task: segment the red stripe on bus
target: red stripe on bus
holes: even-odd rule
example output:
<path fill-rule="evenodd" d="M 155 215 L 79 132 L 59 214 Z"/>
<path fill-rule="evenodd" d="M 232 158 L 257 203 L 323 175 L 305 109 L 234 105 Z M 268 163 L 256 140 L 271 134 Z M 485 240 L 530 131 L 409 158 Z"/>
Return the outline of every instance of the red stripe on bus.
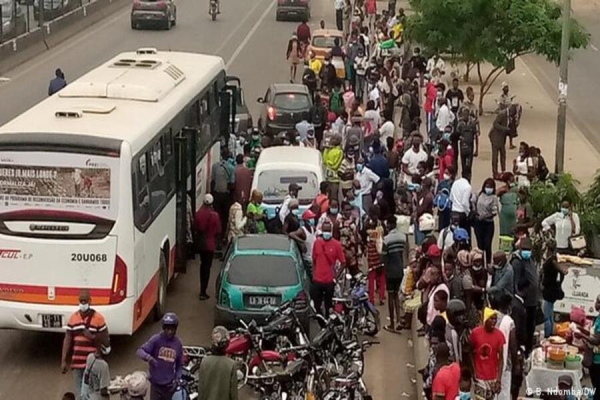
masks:
<path fill-rule="evenodd" d="M 80 288 L 58 287 L 54 287 L 54 298 L 49 299 L 49 286 L 10 284 L 4 284 L 0 283 L 0 300 L 6 301 L 19 302 L 38 304 L 67 305 L 77 305 L 79 301 Z M 111 289 L 87 288 L 90 293 L 94 305 L 104 305 L 109 304 Z"/>

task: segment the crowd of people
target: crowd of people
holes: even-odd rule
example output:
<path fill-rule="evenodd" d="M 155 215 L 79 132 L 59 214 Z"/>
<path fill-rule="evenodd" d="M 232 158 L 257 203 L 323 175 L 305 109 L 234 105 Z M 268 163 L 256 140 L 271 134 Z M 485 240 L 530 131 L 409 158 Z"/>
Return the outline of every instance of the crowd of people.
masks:
<path fill-rule="evenodd" d="M 410 328 L 414 312 L 422 327 L 417 330 L 430 341 L 429 363 L 421 370 L 427 399 L 469 399 L 472 393 L 480 399 L 516 399 L 523 383 L 523 364 L 534 347 L 536 323 L 545 322 L 544 336 L 553 335 L 553 305 L 561 296 L 565 270 L 557 263 L 556 252 L 571 252 L 569 238 L 580 233 L 579 217 L 567 203 L 541 223 L 544 229 L 555 228 L 555 242 L 545 247 L 540 286 L 540 271 L 532 257 L 533 214 L 527 191 L 532 182 L 548 178 L 548 169 L 539 149 L 522 142 L 512 168 L 506 169 L 507 143 L 512 149 L 522 112 L 505 83 L 489 138 L 493 155 L 490 176 L 474 188 L 473 165 L 479 153 L 481 141 L 479 118 L 473 87 L 461 88 L 458 76 L 447 76 L 445 60 L 435 53 L 428 60 L 416 46 L 411 52 L 403 40 L 404 10 L 395 11 L 395 1 L 379 16 L 374 0 L 365 0 L 352 15 L 345 45 L 338 40 L 322 61 L 313 54 L 301 54 L 310 40 L 310 28 L 303 21 L 288 46 L 287 57 L 291 64 L 290 79 L 294 82 L 297 67 L 308 60 L 302 78 L 313 96 L 313 106 L 294 130 L 280 134 L 255 130 L 247 140 L 234 136 L 212 168 L 211 188 L 197 214 L 188 210 L 188 223 L 196 232 L 188 238 L 200 256 L 200 300 L 209 299 L 208 283 L 214 255 L 233 237 L 245 234 L 284 233 L 297 242 L 312 281 L 311 296 L 317 310 L 327 315 L 332 306 L 334 283 L 343 273 L 367 273 L 369 301 L 389 307 L 386 331 L 396 334 Z M 309 208 L 301 212 L 298 195 L 303 188 L 293 182 L 275 217 L 269 218 L 263 206 L 263 192 L 251 190 L 253 170 L 263 148 L 276 146 L 303 146 L 321 150 L 326 176 Z M 137 354 L 155 369 L 164 364 L 168 377 L 151 385 L 159 398 L 171 390 L 180 354 L 172 321 L 164 322 L 165 331 L 141 347 Z M 85 371 L 101 369 L 102 362 L 90 366 L 89 351 L 99 360 L 106 351 L 106 343 L 86 337 L 88 353 L 73 359 L 79 383 Z M 336 1 L 337 28 L 341 30 L 346 1 Z M 343 57 L 345 68 L 343 79 L 332 65 L 332 57 Z M 169 348 L 167 366 L 153 352 L 159 348 Z M 222 328 L 213 335 L 218 348 L 227 340 Z M 590 346 L 600 342 L 593 332 L 581 337 Z M 590 369 L 595 387 L 600 381 L 600 367 Z M 499 226 L 500 250 L 494 252 L 495 227 Z M 158 341 L 170 342 L 169 346 L 157 346 Z M 412 235 L 416 247 L 409 250 Z"/>

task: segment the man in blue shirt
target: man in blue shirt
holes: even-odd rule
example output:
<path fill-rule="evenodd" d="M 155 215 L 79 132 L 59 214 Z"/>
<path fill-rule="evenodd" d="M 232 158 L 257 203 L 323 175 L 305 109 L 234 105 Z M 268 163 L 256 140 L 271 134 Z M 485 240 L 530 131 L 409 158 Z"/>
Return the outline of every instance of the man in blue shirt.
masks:
<path fill-rule="evenodd" d="M 177 388 L 177 382 L 181 379 L 183 364 L 183 346 L 180 340 L 176 335 L 178 324 L 178 319 L 175 313 L 166 313 L 162 320 L 163 331 L 153 336 L 137 350 L 137 355 L 149 364 L 149 379 L 151 383 L 151 394 L 150 398 L 153 400 L 171 400 Z"/>
<path fill-rule="evenodd" d="M 373 144 L 373 155 L 369 162 L 368 167 L 377 175 L 382 179 L 386 179 L 389 178 L 389 169 L 388 162 L 387 158 L 383 154 L 382 147 L 379 141 L 375 141 Z"/>
<path fill-rule="evenodd" d="M 56 69 L 55 74 L 55 78 L 50 81 L 50 83 L 48 91 L 48 95 L 51 96 L 66 87 L 67 83 L 65 79 L 64 74 L 61 70 L 62 69 Z"/>

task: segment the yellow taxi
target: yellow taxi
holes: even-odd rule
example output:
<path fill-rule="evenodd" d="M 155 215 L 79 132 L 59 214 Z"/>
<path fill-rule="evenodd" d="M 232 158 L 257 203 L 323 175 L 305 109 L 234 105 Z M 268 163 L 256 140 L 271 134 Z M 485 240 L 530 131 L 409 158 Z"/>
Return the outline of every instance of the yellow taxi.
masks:
<path fill-rule="evenodd" d="M 344 35 L 342 31 L 330 29 L 318 29 L 313 32 L 311 42 L 307 54 L 314 53 L 317 59 L 322 60 L 324 59 L 325 55 L 330 54 L 333 47 L 335 47 L 335 39 L 339 38 L 340 47 L 343 49 L 345 44 Z M 337 76 L 341 79 L 345 79 L 345 65 L 342 57 L 336 56 L 338 57 L 332 57 L 331 61 L 336 68 Z"/>

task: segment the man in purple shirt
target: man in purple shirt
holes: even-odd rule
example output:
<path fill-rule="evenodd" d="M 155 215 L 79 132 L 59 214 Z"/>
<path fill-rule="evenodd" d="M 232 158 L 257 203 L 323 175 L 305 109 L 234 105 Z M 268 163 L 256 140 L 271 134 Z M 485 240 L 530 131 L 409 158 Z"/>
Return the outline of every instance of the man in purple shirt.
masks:
<path fill-rule="evenodd" d="M 144 344 L 137 351 L 137 355 L 149 364 L 149 379 L 151 383 L 151 400 L 171 400 L 176 390 L 178 381 L 181 377 L 183 364 L 183 347 L 181 341 L 176 335 L 178 324 L 178 319 L 175 313 L 166 313 L 162 320 L 163 331 L 154 335 Z"/>

